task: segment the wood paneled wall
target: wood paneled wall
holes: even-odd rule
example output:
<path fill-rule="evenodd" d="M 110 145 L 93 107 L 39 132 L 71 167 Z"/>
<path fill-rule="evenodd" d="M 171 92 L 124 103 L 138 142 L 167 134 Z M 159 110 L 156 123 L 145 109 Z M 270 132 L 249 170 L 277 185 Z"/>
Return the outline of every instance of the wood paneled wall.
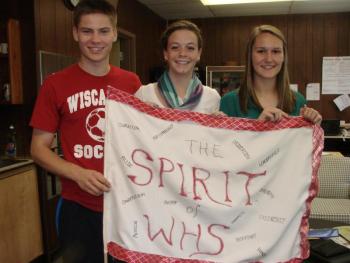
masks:
<path fill-rule="evenodd" d="M 77 46 L 73 39 L 72 32 L 73 23 L 72 18 L 72 11 L 69 10 L 64 6 L 63 1 L 57 0 L 35 0 L 35 14 L 36 36 L 37 57 L 39 56 L 37 51 L 42 50 L 58 53 L 71 56 L 79 56 L 78 46 Z"/>
<path fill-rule="evenodd" d="M 160 36 L 165 27 L 166 23 L 163 19 L 157 16 L 146 7 L 135 0 L 119 0 L 118 9 L 118 25 L 136 35 L 136 59 L 137 57 L 136 65 L 137 71 L 143 84 L 148 84 L 150 71 L 153 67 L 162 66 L 162 53 L 160 47 Z"/>
<path fill-rule="evenodd" d="M 204 48 L 201 60 L 201 64 L 204 68 L 207 65 L 222 65 L 227 61 L 236 61 L 241 65 L 245 64 L 244 57 L 246 42 L 253 27 L 262 24 L 270 24 L 280 28 L 285 35 L 288 43 L 289 68 L 291 83 L 298 84 L 300 92 L 305 95 L 305 87 L 307 83 L 315 82 L 322 83 L 322 56 L 350 56 L 350 13 L 334 13 L 332 14 L 314 14 L 292 15 L 264 16 L 225 18 L 195 19 L 192 20 L 201 28 L 204 38 Z M 350 108 L 340 112 L 336 107 L 332 100 L 338 95 L 321 95 L 321 101 L 309 102 L 309 105 L 319 110 L 325 119 L 341 119 L 350 122 Z"/>

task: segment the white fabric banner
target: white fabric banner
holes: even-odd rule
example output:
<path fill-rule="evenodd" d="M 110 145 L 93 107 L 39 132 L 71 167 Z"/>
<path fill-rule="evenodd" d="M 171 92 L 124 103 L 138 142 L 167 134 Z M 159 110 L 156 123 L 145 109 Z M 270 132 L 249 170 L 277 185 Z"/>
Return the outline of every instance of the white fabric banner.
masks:
<path fill-rule="evenodd" d="M 104 196 L 104 234 L 105 248 L 114 257 L 129 262 L 297 262 L 309 256 L 307 238 L 310 203 L 317 191 L 317 175 L 323 144 L 323 131 L 319 126 L 310 124 L 300 117 L 285 119 L 278 123 L 213 116 L 185 111 L 154 108 L 123 92 L 111 88 L 106 107 L 105 160 L 105 175 L 112 185 L 111 191 Z"/>

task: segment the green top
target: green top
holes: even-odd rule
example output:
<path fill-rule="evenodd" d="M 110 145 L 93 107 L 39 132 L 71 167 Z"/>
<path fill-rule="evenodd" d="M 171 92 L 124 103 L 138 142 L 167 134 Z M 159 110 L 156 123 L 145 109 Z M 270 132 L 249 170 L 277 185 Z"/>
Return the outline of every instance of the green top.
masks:
<path fill-rule="evenodd" d="M 221 98 L 220 106 L 220 110 L 226 114 L 231 117 L 237 117 L 253 119 L 257 119 L 261 114 L 262 110 L 258 108 L 256 104 L 255 105 L 251 99 L 248 100 L 248 109 L 247 113 L 242 112 L 240 106 L 238 93 L 238 89 L 228 93 Z M 293 91 L 295 95 L 296 99 L 296 103 L 294 108 L 290 115 L 295 116 L 299 116 L 300 110 L 306 103 L 306 100 L 303 95 L 298 92 Z"/>

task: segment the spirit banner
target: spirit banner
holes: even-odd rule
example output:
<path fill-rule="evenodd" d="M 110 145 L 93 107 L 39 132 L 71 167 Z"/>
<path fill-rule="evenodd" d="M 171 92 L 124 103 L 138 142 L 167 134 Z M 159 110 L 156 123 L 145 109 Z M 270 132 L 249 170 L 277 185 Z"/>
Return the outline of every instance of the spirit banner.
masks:
<path fill-rule="evenodd" d="M 112 88 L 106 103 L 105 160 L 105 175 L 112 185 L 111 191 L 104 196 L 104 234 L 105 248 L 112 257 L 129 262 L 269 262 L 300 262 L 309 255 L 307 238 L 310 204 L 317 191 L 317 175 L 323 144 L 323 131 L 319 126 L 310 124 L 300 117 L 285 119 L 277 123 L 213 116 L 191 112 L 151 107 L 130 95 Z"/>

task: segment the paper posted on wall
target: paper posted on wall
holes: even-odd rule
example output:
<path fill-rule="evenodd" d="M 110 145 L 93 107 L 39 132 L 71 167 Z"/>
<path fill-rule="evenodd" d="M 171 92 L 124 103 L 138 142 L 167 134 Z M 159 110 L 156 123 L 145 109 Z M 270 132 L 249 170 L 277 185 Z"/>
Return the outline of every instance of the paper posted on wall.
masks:
<path fill-rule="evenodd" d="M 306 99 L 309 101 L 316 101 L 320 100 L 320 83 L 308 83 L 306 87 Z"/>
<path fill-rule="evenodd" d="M 350 94 L 350 56 L 341 56 L 337 57 L 323 57 L 322 72 L 322 94 Z"/>
<path fill-rule="evenodd" d="M 340 111 L 342 111 L 348 107 L 350 106 L 350 99 L 349 95 L 345 94 L 342 95 L 337 97 L 333 100 L 336 105 Z"/>

